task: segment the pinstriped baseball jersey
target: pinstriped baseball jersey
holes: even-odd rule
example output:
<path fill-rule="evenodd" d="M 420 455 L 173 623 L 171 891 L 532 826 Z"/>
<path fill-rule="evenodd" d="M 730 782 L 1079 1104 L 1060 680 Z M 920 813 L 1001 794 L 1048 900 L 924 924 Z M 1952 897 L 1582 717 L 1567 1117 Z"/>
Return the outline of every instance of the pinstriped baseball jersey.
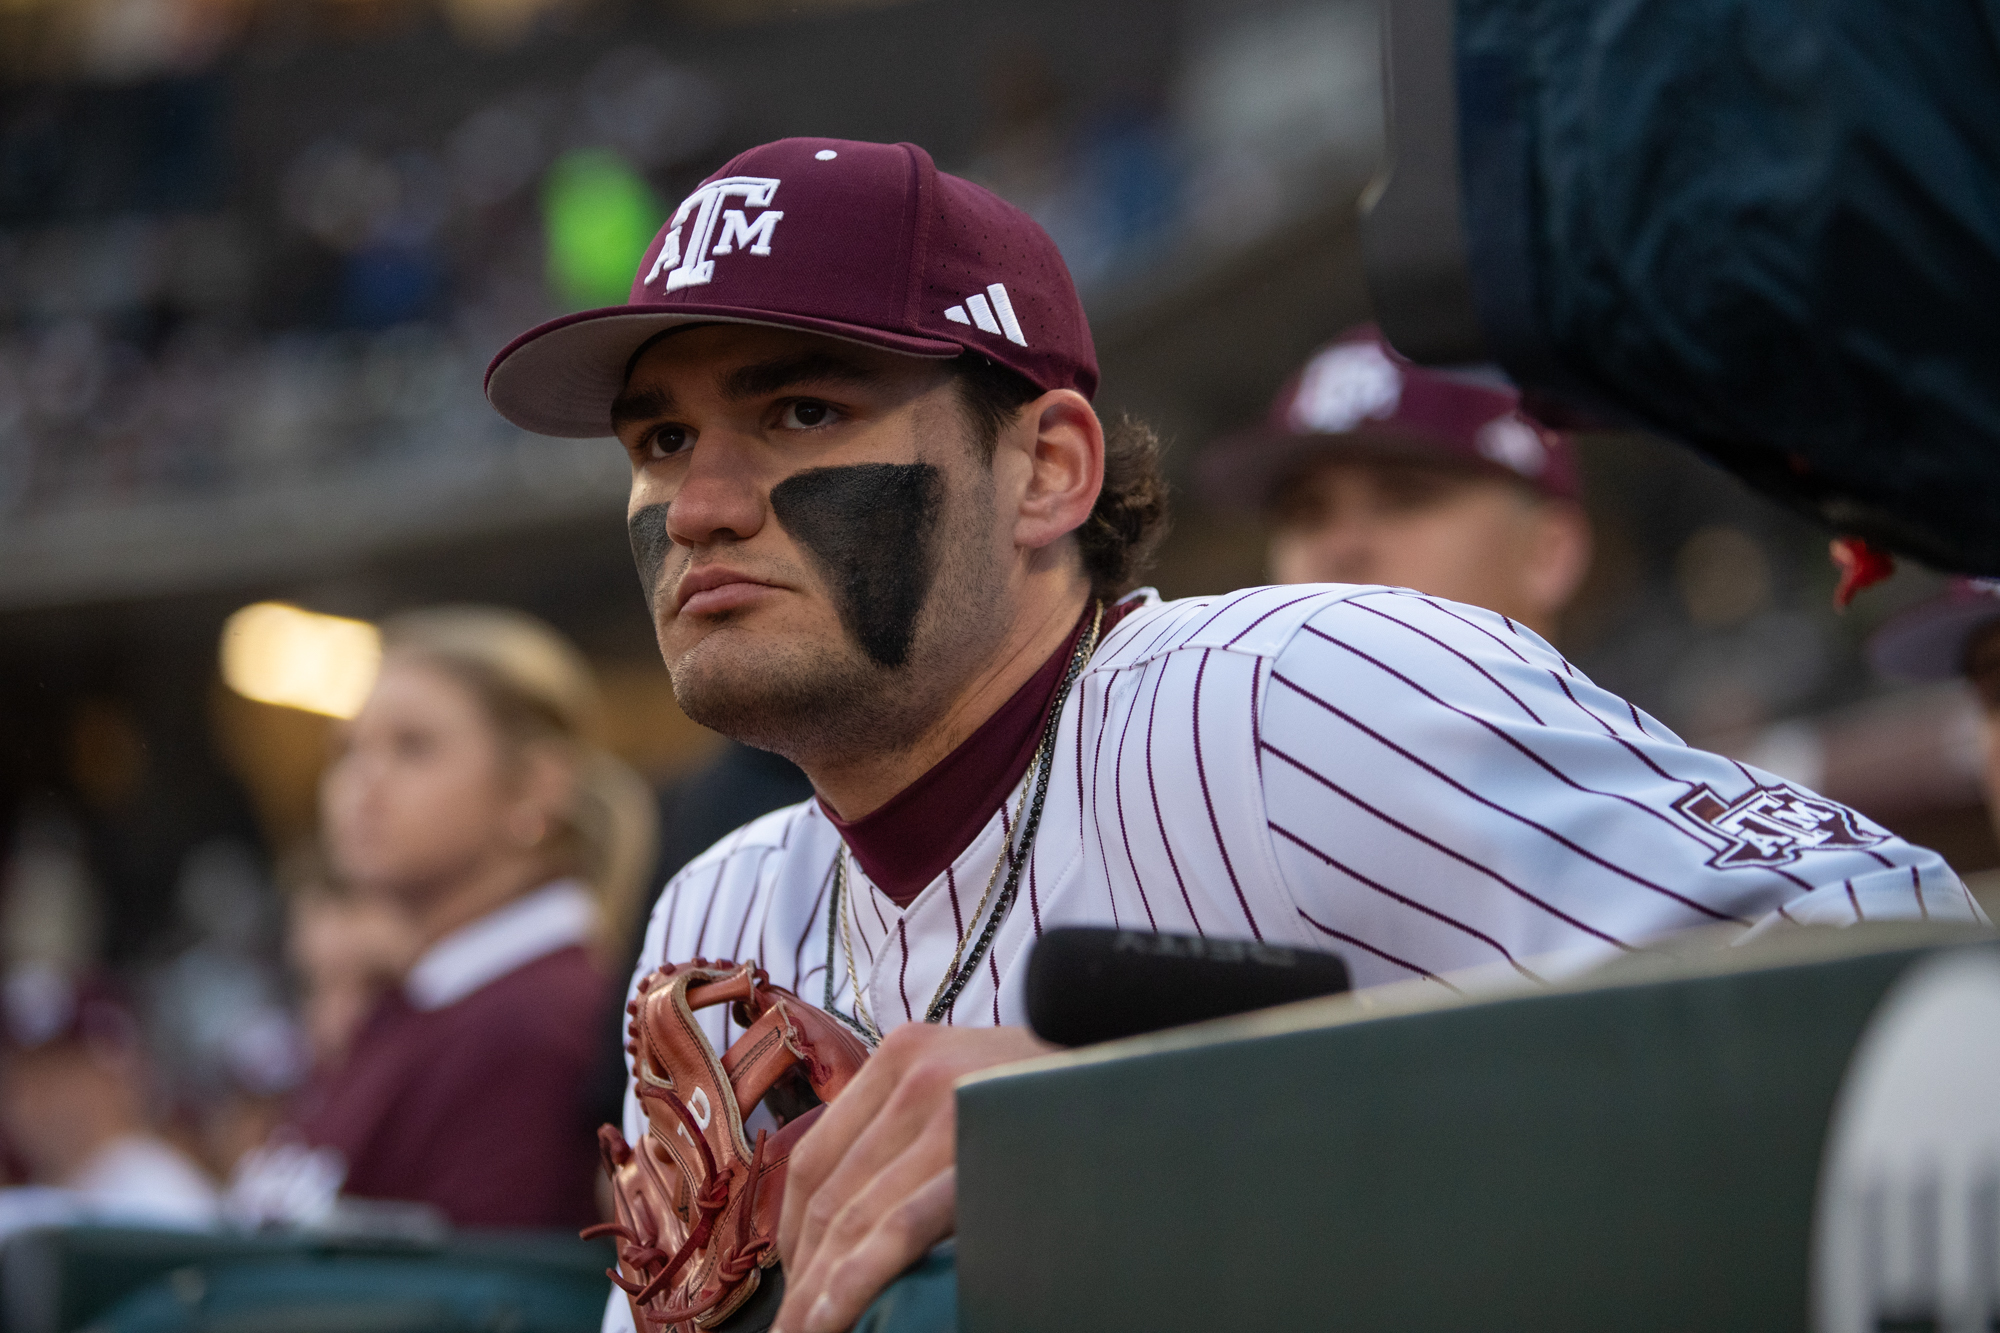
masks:
<path fill-rule="evenodd" d="M 1095 924 L 1263 940 L 1342 953 L 1360 987 L 1499 963 L 1533 974 L 1538 958 L 1589 959 L 1690 926 L 1898 918 L 1981 920 L 1971 897 L 1943 861 L 1831 801 L 1723 757 L 1692 749 L 1635 707 L 1590 683 L 1541 638 L 1492 612 L 1381 586 L 1323 585 L 1261 588 L 1164 604 L 1150 595 L 1104 639 L 1063 708 L 1045 811 L 1012 907 L 987 958 L 943 1021 L 961 1024 L 1022 1024 L 1028 945 L 1051 924 Z M 851 1011 L 858 979 L 866 1008 L 884 1029 L 924 1016 L 962 938 L 978 934 L 977 907 L 1018 818 L 1018 790 L 952 865 L 902 910 L 849 861 L 851 964 L 827 912 L 840 838 L 813 801 L 775 812 L 741 829 L 677 874 L 660 897 L 640 966 L 700 956 L 758 960 L 776 982 L 820 1003 L 831 971 L 836 1006 Z"/>

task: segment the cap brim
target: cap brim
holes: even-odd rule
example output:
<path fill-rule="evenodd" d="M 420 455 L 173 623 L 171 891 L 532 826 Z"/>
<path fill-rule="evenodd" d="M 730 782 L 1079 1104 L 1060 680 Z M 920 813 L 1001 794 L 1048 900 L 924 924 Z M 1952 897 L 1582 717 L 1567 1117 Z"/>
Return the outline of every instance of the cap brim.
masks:
<path fill-rule="evenodd" d="M 1868 641 L 1866 652 L 1871 665 L 1888 677 L 1910 681 L 1937 681 L 1956 677 L 1963 672 L 1967 648 L 1975 634 L 1987 625 L 2000 620 L 2000 598 L 1978 595 L 1947 595 L 1910 608 L 1890 618 Z"/>
<path fill-rule="evenodd" d="M 940 359 L 958 356 L 965 348 L 952 341 L 906 335 L 786 313 L 692 305 L 665 307 L 628 305 L 580 312 L 549 321 L 522 334 L 495 356 L 485 376 L 485 391 L 490 403 L 508 421 L 533 433 L 566 438 L 593 438 L 613 435 L 610 408 L 621 390 L 631 357 L 647 340 L 668 329 L 689 324 L 729 323 L 794 329 L 916 357 Z"/>

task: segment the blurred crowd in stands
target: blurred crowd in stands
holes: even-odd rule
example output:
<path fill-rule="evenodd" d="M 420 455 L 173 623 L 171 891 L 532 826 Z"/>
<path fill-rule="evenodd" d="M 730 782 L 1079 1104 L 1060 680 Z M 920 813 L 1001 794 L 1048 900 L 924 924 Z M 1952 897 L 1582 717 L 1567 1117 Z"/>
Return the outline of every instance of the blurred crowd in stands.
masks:
<path fill-rule="evenodd" d="M 650 45 L 622 43 L 574 79 L 520 81 L 490 92 L 434 135 L 414 135 L 391 114 L 347 116 L 348 129 L 278 146 L 267 170 L 232 152 L 231 47 L 205 46 L 212 67 L 108 88 L 57 82 L 15 87 L 0 144 L 0 515 L 26 516 L 291 485 L 388 457 L 479 452 L 510 433 L 480 401 L 478 372 L 511 334 L 559 311 L 621 301 L 639 250 L 747 112 L 740 91 Z M 1334 158 L 1352 181 L 1377 149 L 1372 19 L 1361 5 L 1301 5 L 1262 22 L 1214 22 L 1173 87 L 1112 89 L 1081 110 L 1032 47 L 997 60 L 981 95 L 991 114 L 974 161 L 954 165 L 1022 204 L 1052 231 L 1088 294 L 1209 252 L 1238 250 L 1314 199 Z"/>
<path fill-rule="evenodd" d="M 56 128 L 18 122 L 7 129 L 16 219 L 29 209 L 58 216 L 8 230 L 0 249 L 0 513 L 125 504 L 225 489 L 281 486 L 388 455 L 475 450 L 506 434 L 478 396 L 479 371 L 510 331 L 568 302 L 598 304 L 621 297 L 629 276 L 607 283 L 603 255 L 629 270 L 628 252 L 656 229 L 662 207 L 641 173 L 670 167 L 713 144 L 720 93 L 705 80 L 641 50 L 620 51 L 567 96 L 530 91 L 480 107 L 438 145 L 384 152 L 347 139 L 311 142 L 269 183 L 275 199 L 187 199 L 192 208 L 156 208 L 136 185 L 100 217 L 61 219 L 62 190 L 78 167 L 44 161 L 93 128 L 74 102 L 56 98 Z M 175 88 L 177 117 L 133 149 L 196 163 L 221 150 L 207 141 L 230 133 L 219 96 L 194 98 Z M 599 219 L 595 233 L 566 222 L 579 209 Z M 626 206 L 605 228 L 606 197 Z M 562 244 L 544 259 L 544 231 Z"/>

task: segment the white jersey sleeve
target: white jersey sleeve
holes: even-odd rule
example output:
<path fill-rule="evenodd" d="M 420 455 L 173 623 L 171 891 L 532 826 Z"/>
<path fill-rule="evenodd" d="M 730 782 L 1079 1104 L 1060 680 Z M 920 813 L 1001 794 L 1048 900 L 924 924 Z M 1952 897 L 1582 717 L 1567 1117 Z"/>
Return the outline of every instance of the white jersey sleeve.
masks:
<path fill-rule="evenodd" d="M 601 1333 L 636 1333 L 629 1302 L 623 1290 L 614 1285 L 609 1290 L 605 1311 L 600 1324 Z"/>
<path fill-rule="evenodd" d="M 1835 802 L 1724 757 L 1693 749 L 1632 705 L 1595 686 L 1540 637 L 1499 615 L 1399 589 L 1351 590 L 1315 610 L 1269 661 L 1254 735 L 1272 851 L 1296 913 L 1327 947 L 1346 954 L 1363 984 L 1501 963 L 1528 970 L 1536 956 L 1617 951 L 1676 930 L 1715 923 L 1844 922 L 1882 918 L 1984 920 L 1972 898 L 1944 861 Z"/>

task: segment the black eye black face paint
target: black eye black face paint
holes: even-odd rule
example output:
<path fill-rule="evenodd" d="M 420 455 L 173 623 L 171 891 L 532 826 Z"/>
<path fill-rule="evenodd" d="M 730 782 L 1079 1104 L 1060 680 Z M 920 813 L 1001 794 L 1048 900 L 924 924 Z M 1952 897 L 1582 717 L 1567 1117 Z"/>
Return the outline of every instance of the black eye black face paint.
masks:
<path fill-rule="evenodd" d="M 661 572 L 672 543 L 666 532 L 667 504 L 659 503 L 646 506 L 629 517 L 628 524 L 630 542 L 644 593 L 650 607 Z"/>
<path fill-rule="evenodd" d="M 775 516 L 814 558 L 833 591 L 843 624 L 873 661 L 890 668 L 906 663 L 918 618 L 935 574 L 934 545 L 944 494 L 943 478 L 936 466 L 920 464 L 864 464 L 803 470 L 775 486 L 770 497 Z"/>

